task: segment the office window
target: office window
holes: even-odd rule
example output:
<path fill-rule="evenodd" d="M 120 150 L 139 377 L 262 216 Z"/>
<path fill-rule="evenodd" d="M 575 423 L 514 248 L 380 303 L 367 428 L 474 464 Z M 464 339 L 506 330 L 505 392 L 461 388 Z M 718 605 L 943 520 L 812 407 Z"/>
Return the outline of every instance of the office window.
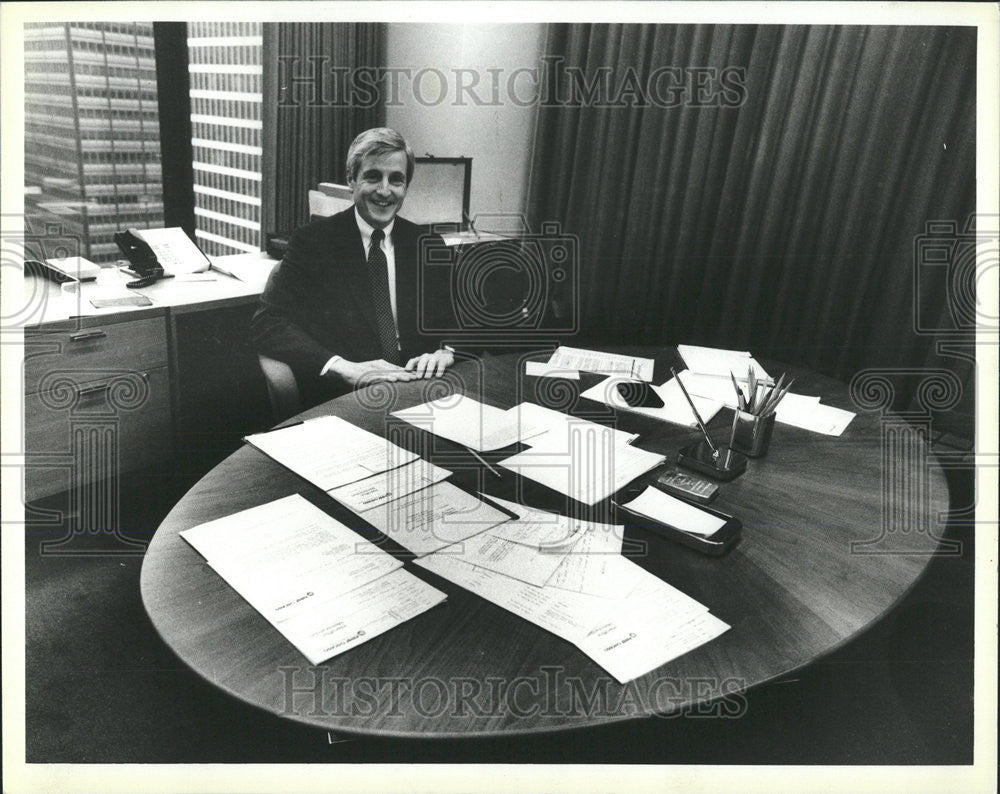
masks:
<path fill-rule="evenodd" d="M 157 91 L 152 23 L 45 23 L 25 24 L 25 210 L 29 227 L 42 228 L 54 223 L 65 236 L 80 240 L 80 254 L 96 262 L 114 261 L 119 255 L 112 236 L 119 227 L 162 227 L 163 217 Z"/>
<path fill-rule="evenodd" d="M 188 36 L 196 235 L 199 245 L 211 256 L 260 250 L 261 235 L 262 125 L 262 27 L 260 23 L 193 22 L 188 24 Z"/>

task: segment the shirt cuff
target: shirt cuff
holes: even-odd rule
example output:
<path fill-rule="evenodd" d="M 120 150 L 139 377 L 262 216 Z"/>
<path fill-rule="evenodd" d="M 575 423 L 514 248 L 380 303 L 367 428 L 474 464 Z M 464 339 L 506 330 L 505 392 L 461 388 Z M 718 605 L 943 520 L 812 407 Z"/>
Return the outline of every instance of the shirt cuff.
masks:
<path fill-rule="evenodd" d="M 325 376 L 342 358 L 342 357 L 338 355 L 334 355 L 326 362 L 324 366 L 320 372 L 321 377 Z"/>

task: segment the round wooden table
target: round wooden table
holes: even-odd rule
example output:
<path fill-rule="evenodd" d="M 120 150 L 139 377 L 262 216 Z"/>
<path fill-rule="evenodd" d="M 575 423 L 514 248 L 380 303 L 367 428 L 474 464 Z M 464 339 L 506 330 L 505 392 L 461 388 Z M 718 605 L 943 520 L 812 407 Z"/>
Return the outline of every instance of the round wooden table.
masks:
<path fill-rule="evenodd" d="M 720 637 L 623 687 L 571 644 L 407 561 L 406 569 L 447 593 L 447 602 L 315 668 L 232 589 L 178 534 L 181 530 L 297 492 L 369 539 L 380 534 L 319 490 L 247 444 L 207 474 L 178 503 L 153 536 L 143 563 L 140 588 L 147 613 L 165 642 L 199 675 L 237 698 L 287 718 L 340 733 L 423 738 L 509 734 L 568 729 L 693 708 L 712 714 L 736 716 L 743 690 L 806 665 L 841 645 L 890 610 L 922 573 L 943 529 L 948 502 L 945 479 L 920 430 L 879 410 L 859 412 L 840 438 L 776 424 L 768 456 L 750 461 L 745 475 L 722 485 L 715 506 L 743 521 L 742 542 L 721 559 L 705 556 L 636 527 L 626 529 L 624 555 L 702 603 L 732 628 Z M 584 375 L 580 382 L 525 377 L 521 357 L 513 354 L 460 363 L 442 380 L 376 386 L 332 401 L 302 414 L 299 419 L 332 413 L 373 432 L 384 432 L 387 413 L 459 390 L 504 409 L 525 399 L 641 434 L 636 446 L 675 457 L 678 448 L 698 439 L 697 431 L 609 409 L 577 395 L 597 378 Z M 497 479 L 451 443 L 427 437 L 434 461 L 455 471 L 452 483 L 514 500 L 519 480 L 511 471 Z M 846 386 L 814 373 L 796 371 L 796 393 L 821 396 L 824 404 L 855 410 Z M 566 498 L 522 480 L 522 498 L 533 507 L 566 511 Z M 655 382 L 667 380 L 670 366 L 682 366 L 675 350 L 658 351 Z M 726 440 L 733 413 L 724 408 L 708 426 L 716 440 Z M 877 383 L 854 396 L 874 409 L 884 400 Z M 587 511 L 575 502 L 569 505 L 576 514 L 604 518 L 607 504 Z M 764 361 L 772 375 L 783 370 Z"/>

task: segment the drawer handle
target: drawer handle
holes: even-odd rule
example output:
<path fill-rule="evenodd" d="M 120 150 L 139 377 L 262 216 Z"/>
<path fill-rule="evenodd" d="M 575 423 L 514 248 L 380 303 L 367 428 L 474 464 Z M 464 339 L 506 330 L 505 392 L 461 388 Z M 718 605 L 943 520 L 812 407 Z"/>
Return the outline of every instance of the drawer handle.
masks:
<path fill-rule="evenodd" d="M 105 331 L 101 329 L 96 329 L 92 330 L 78 332 L 70 335 L 70 340 L 74 342 L 86 341 L 93 339 L 103 338 L 107 335 Z"/>
<path fill-rule="evenodd" d="M 79 398 L 98 393 L 108 391 L 110 384 L 108 383 L 104 383 L 83 387 L 78 387 L 76 391 L 78 398 Z"/>

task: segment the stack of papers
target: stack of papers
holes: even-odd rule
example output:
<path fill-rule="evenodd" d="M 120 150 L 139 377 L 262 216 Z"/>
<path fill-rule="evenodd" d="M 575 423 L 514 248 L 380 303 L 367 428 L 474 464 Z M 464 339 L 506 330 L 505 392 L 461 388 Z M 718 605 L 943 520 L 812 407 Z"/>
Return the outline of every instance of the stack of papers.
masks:
<path fill-rule="evenodd" d="M 403 564 L 299 496 L 294 495 L 183 531 L 179 534 L 244 598 L 311 662 L 316 665 L 387 631 L 445 600 L 446 595 L 401 568 Z"/>
<path fill-rule="evenodd" d="M 476 451 L 491 451 L 518 443 L 542 432 L 531 423 L 528 417 L 519 415 L 516 408 L 505 410 L 488 405 L 460 394 L 454 394 L 410 408 L 394 411 L 393 415 L 415 426 Z"/>
<path fill-rule="evenodd" d="M 654 365 L 653 359 L 643 358 L 563 346 L 559 346 L 553 353 L 548 362 L 548 369 L 567 371 L 584 371 L 607 375 L 615 375 L 635 380 L 651 381 L 653 377 Z"/>
<path fill-rule="evenodd" d="M 418 560 L 417 564 L 457 584 L 574 644 L 623 684 L 647 673 L 725 632 L 730 627 L 710 614 L 707 608 L 620 555 L 623 528 L 575 521 L 572 544 L 561 546 L 557 564 L 547 563 L 552 570 L 546 579 L 543 563 L 532 561 L 532 579 L 523 570 L 500 572 L 485 553 L 478 546 L 466 554 L 448 553 L 448 548 Z M 527 524 L 544 525 L 561 533 L 568 519 L 490 497 L 513 511 Z M 531 542 L 522 545 L 544 561 Z M 522 540 L 540 537 L 530 531 Z M 522 551 L 521 560 L 531 557 Z M 489 543 L 494 549 L 503 544 Z"/>

